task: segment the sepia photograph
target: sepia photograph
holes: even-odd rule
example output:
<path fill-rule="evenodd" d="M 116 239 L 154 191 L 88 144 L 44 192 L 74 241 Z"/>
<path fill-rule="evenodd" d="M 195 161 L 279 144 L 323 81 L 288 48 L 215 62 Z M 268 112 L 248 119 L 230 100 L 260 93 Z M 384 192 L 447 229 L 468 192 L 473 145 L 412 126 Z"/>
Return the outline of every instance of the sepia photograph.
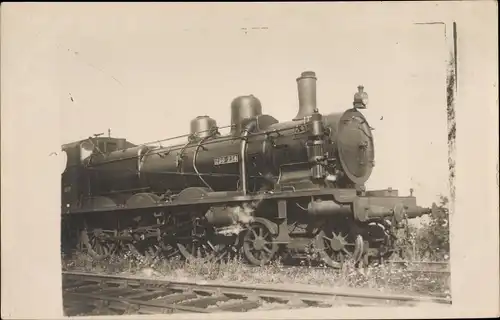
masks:
<path fill-rule="evenodd" d="M 51 213 L 59 243 L 61 313 L 63 317 L 160 315 L 165 318 L 187 316 L 200 319 L 212 314 L 219 319 L 241 315 L 264 317 L 268 312 L 286 318 L 290 311 L 324 310 L 378 308 L 452 308 L 455 303 L 452 281 L 452 220 L 456 212 L 457 132 L 461 133 L 456 118 L 460 54 L 460 23 L 452 19 L 389 19 L 391 14 L 366 3 L 380 19 L 364 19 L 357 16 L 364 4 L 322 3 L 307 5 L 298 3 L 240 4 L 204 3 L 111 4 L 52 5 L 53 24 L 47 29 L 40 29 L 37 38 L 50 33 L 50 84 L 56 88 L 53 95 L 57 143 L 42 156 L 58 164 L 59 171 L 51 178 L 59 183 L 50 196 L 58 202 L 57 214 Z"/>
<path fill-rule="evenodd" d="M 453 106 L 447 100 L 453 94 L 454 64 L 445 38 L 453 38 L 454 26 L 410 23 L 399 26 L 347 26 L 336 23 L 296 25 L 291 17 L 264 24 L 251 20 L 237 29 L 220 23 L 224 9 L 205 19 L 203 25 L 190 28 L 169 21 L 159 30 L 157 20 L 173 20 L 173 11 L 184 18 L 184 9 L 170 10 L 139 16 L 137 25 L 125 32 L 119 24 L 123 16 L 115 16 L 116 26 L 89 30 L 85 15 L 60 36 L 58 76 L 68 97 L 62 102 L 61 129 L 63 166 L 61 180 L 61 248 L 63 256 L 63 299 L 66 315 L 236 311 L 278 309 L 325 305 L 417 305 L 422 301 L 450 304 L 449 236 L 450 174 L 449 146 L 453 143 Z M 199 280 L 222 283 L 199 284 Z"/>

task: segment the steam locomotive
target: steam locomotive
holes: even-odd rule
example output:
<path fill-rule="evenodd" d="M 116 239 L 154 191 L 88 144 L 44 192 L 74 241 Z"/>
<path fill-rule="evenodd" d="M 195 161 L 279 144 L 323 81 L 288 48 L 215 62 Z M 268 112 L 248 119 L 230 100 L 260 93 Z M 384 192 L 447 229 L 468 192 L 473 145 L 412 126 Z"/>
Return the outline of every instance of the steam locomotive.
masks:
<path fill-rule="evenodd" d="M 195 257 L 219 259 L 236 251 L 244 255 L 248 262 L 255 265 L 266 264 L 278 256 L 304 257 L 314 250 L 325 264 L 338 269 L 347 260 L 357 262 L 385 258 L 397 251 L 397 233 L 408 219 L 431 213 L 435 208 L 419 207 L 414 196 L 399 196 L 396 189 L 366 191 L 365 185 L 374 168 L 374 144 L 371 127 L 361 112 L 368 105 L 368 96 L 361 85 L 355 94 L 352 108 L 329 114 L 320 113 L 316 104 L 316 73 L 306 70 L 297 80 L 299 109 L 295 118 L 290 121 L 282 122 L 262 112 L 261 102 L 253 95 L 236 97 L 231 104 L 231 124 L 229 134 L 221 134 L 216 121 L 208 116 L 199 116 L 190 122 L 190 134 L 179 137 L 185 140 L 179 144 L 169 144 L 169 138 L 159 144 L 133 144 L 125 139 L 99 135 L 61 146 L 67 157 L 67 164 L 62 176 L 62 242 L 64 247 L 81 249 L 100 259 L 125 246 L 140 254 L 182 255 L 186 260 Z"/>

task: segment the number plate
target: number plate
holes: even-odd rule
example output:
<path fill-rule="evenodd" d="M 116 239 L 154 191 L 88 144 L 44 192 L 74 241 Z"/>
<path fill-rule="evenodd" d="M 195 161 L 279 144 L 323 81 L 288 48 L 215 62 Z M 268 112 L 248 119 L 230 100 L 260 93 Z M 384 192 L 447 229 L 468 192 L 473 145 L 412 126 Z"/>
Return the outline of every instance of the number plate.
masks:
<path fill-rule="evenodd" d="M 215 158 L 214 159 L 214 165 L 218 166 L 219 165 L 227 164 L 231 163 L 235 163 L 239 162 L 239 156 L 237 155 L 226 155 L 228 156 L 223 156 Z"/>

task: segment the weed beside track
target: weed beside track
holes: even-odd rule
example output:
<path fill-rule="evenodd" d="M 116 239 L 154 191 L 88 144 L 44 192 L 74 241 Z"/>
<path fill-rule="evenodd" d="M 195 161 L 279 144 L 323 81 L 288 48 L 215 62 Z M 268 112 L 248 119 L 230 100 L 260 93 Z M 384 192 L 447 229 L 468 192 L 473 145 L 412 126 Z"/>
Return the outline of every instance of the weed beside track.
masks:
<path fill-rule="evenodd" d="M 414 265 L 410 262 L 385 264 L 364 269 L 356 268 L 348 263 L 340 270 L 318 266 L 313 267 L 301 266 L 288 266 L 279 261 L 274 261 L 270 264 L 260 267 L 252 267 L 237 258 L 228 261 L 214 262 L 208 262 L 201 260 L 184 261 L 177 257 L 169 260 L 159 259 L 149 259 L 125 254 L 121 256 L 113 255 L 102 261 L 93 260 L 90 256 L 83 254 L 76 254 L 72 257 L 63 258 L 63 271 L 97 272 L 101 274 L 153 276 L 157 276 L 178 281 L 216 280 L 249 284 L 302 284 L 323 287 L 348 288 L 365 288 L 377 290 L 383 292 L 412 293 L 445 297 L 451 298 L 450 293 L 450 277 L 447 271 L 437 272 L 430 270 L 422 270 L 421 262 Z"/>

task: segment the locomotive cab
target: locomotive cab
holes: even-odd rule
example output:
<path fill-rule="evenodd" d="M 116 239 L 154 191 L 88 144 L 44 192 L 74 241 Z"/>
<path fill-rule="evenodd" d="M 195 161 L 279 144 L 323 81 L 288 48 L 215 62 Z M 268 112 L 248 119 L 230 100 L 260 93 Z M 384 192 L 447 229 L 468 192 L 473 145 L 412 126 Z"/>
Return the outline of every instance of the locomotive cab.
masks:
<path fill-rule="evenodd" d="M 61 177 L 61 192 L 62 208 L 63 212 L 68 212 L 80 208 L 85 198 L 91 196 L 89 173 L 88 167 L 92 160 L 99 156 L 108 155 L 113 152 L 136 146 L 122 138 L 102 137 L 97 136 L 67 144 L 62 146 L 62 152 L 66 152 L 66 166 Z"/>

